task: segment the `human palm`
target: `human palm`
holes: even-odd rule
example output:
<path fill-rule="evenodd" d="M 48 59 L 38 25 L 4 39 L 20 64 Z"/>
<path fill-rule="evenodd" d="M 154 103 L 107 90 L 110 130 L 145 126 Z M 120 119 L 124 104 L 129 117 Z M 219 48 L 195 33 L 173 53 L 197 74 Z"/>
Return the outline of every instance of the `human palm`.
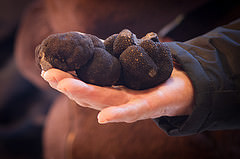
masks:
<path fill-rule="evenodd" d="M 42 73 L 42 77 L 49 83 L 51 87 L 63 93 L 71 99 L 81 106 L 99 110 L 98 119 L 98 123 L 119 122 L 134 122 L 140 120 L 151 118 L 156 118 L 162 116 L 170 116 L 187 115 L 192 112 L 193 92 L 193 87 L 190 80 L 184 72 L 174 68 L 171 77 L 165 82 L 153 88 L 145 90 L 135 90 L 129 89 L 123 86 L 105 87 L 98 86 L 90 84 L 87 84 L 80 80 L 75 78 L 70 74 L 57 69 L 51 69 L 47 71 Z"/>

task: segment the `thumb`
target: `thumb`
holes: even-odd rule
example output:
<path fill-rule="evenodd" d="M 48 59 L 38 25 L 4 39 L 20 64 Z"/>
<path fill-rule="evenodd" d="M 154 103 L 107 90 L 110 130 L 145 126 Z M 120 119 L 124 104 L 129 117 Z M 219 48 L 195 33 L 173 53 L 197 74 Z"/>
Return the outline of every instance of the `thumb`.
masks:
<path fill-rule="evenodd" d="M 101 125 L 102 124 L 113 122 L 125 122 L 130 123 L 135 122 L 135 121 L 144 119 L 149 118 L 148 115 L 149 104 L 148 103 L 146 100 L 135 100 L 135 101 L 125 104 L 117 106 L 114 106 L 108 107 L 99 112 L 98 117 L 98 121 Z"/>

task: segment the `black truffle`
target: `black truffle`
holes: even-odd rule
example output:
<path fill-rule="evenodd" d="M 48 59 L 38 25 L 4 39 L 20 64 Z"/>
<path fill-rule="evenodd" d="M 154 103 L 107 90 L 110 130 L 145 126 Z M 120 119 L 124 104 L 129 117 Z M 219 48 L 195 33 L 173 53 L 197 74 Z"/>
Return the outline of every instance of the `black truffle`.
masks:
<path fill-rule="evenodd" d="M 73 70 L 78 69 L 82 66 L 88 62 L 88 60 L 92 58 L 93 54 L 93 50 L 94 46 L 92 41 L 89 37 L 82 35 L 77 32 L 70 32 L 66 33 L 54 34 L 48 37 L 37 47 L 36 51 L 37 61 L 41 67 L 41 69 L 46 71 L 47 70 L 53 67 L 56 68 L 60 69 L 64 71 L 75 71 Z"/>
<path fill-rule="evenodd" d="M 140 45 L 132 46 L 129 47 L 121 54 L 119 59 L 122 66 L 123 76 L 126 85 L 130 88 L 139 90 L 144 89 L 151 88 L 162 83 L 167 80 L 170 76 L 173 68 L 172 59 L 170 53 L 170 52 L 164 44 L 160 43 L 156 43 L 151 40 L 144 40 Z"/>
<path fill-rule="evenodd" d="M 142 47 L 138 46 L 130 46 L 121 54 L 119 59 L 122 66 L 122 69 L 125 83 L 129 88 L 134 89 L 144 89 L 152 87 L 155 84 L 151 83 L 153 82 L 158 71 L 157 65 L 154 62 L 151 58 L 145 51 Z"/>
<path fill-rule="evenodd" d="M 85 36 L 87 36 L 92 40 L 94 47 L 97 47 L 105 49 L 105 47 L 103 41 L 100 40 L 97 36 L 90 34 L 85 34 Z"/>
<path fill-rule="evenodd" d="M 118 35 L 114 41 L 113 46 L 113 56 L 117 57 L 118 58 L 124 50 L 128 48 L 128 47 L 132 45 L 136 45 L 137 43 L 137 39 L 135 35 L 129 30 L 127 29 L 125 29 L 121 31 Z"/>
<path fill-rule="evenodd" d="M 78 32 L 71 32 L 51 35 L 44 40 L 36 49 L 36 60 L 42 70 L 47 70 L 52 67 L 60 69 L 64 71 L 76 71 L 77 77 L 85 82 L 102 86 L 109 86 L 119 84 L 127 86 L 129 88 L 139 90 L 151 88 L 160 84 L 167 80 L 170 76 L 173 69 L 173 63 L 169 48 L 164 43 L 160 43 L 156 33 L 149 33 L 141 39 L 137 39 L 135 34 L 128 30 L 125 29 L 118 34 L 115 34 L 106 39 L 104 43 L 96 36 L 89 34 L 82 34 Z"/>
<path fill-rule="evenodd" d="M 156 43 L 151 40 L 145 40 L 141 42 L 140 45 L 143 49 L 144 48 L 145 51 L 151 56 L 153 53 L 154 55 L 156 51 L 157 53 L 157 48 L 158 50 Z"/>
<path fill-rule="evenodd" d="M 154 42 L 151 40 L 144 40 L 140 45 L 148 54 L 152 59 L 157 66 L 159 71 L 158 72 L 156 76 L 156 81 L 157 79 L 156 85 L 162 83 L 167 80 L 170 76 L 172 72 L 173 68 L 173 62 L 172 57 L 170 51 L 166 45 L 166 44 L 159 42 Z"/>
<path fill-rule="evenodd" d="M 76 71 L 77 74 L 79 78 L 88 83 L 90 83 L 102 86 L 107 86 L 115 84 L 119 79 L 120 75 L 121 67 L 119 62 L 118 59 L 113 56 L 104 49 L 100 48 L 94 48 L 93 54 L 94 54 L 92 59 L 85 65 L 81 68 L 77 70 Z"/>
<path fill-rule="evenodd" d="M 105 48 L 109 53 L 113 55 L 113 44 L 118 35 L 119 34 L 114 34 L 110 36 L 106 39 L 105 40 L 104 42 Z"/>

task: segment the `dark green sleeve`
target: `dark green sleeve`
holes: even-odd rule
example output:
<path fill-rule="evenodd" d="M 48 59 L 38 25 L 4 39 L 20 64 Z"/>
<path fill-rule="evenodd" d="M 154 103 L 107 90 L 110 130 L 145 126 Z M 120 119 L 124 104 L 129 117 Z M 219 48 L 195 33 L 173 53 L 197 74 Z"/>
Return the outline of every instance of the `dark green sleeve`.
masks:
<path fill-rule="evenodd" d="M 183 71 L 185 71 L 191 80 L 194 88 L 194 105 L 192 114 L 188 116 L 177 116 L 171 117 L 165 116 L 154 119 L 158 126 L 165 130 L 169 136 L 178 136 L 189 135 L 199 133 L 203 131 L 212 130 L 240 129 L 240 19 L 239 19 L 229 24 L 221 27 L 219 27 L 208 33 L 185 42 L 174 42 L 166 43 L 169 47 L 173 56 L 179 64 L 181 64 Z"/>

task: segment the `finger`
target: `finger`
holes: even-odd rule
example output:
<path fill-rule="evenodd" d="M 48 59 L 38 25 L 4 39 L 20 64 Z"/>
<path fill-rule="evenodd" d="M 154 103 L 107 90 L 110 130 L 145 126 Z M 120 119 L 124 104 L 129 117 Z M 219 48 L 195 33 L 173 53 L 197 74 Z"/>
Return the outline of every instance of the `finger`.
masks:
<path fill-rule="evenodd" d="M 134 122 L 138 120 L 141 120 L 149 118 L 150 107 L 149 103 L 145 100 L 141 99 L 142 100 L 137 100 L 133 102 L 129 103 L 119 106 L 114 106 L 103 109 L 98 115 L 98 122 L 102 124 L 104 123 L 115 122 L 125 122 L 129 123 Z"/>
<path fill-rule="evenodd" d="M 71 78 L 66 78 L 58 82 L 57 90 L 65 94 L 76 101 L 76 102 L 89 104 L 90 105 L 101 107 L 101 108 L 106 107 L 112 105 L 120 105 L 126 103 L 129 99 L 128 94 L 124 91 L 110 87 L 102 87 L 90 84 L 87 84 L 80 80 Z"/>
<path fill-rule="evenodd" d="M 65 78 L 72 78 L 74 77 L 70 74 L 66 72 L 62 71 L 58 69 L 52 68 L 54 69 L 49 69 L 49 70 L 45 72 L 46 71 L 42 71 L 41 75 L 44 79 L 45 80 L 48 82 L 51 87 L 56 89 L 57 86 L 59 81 L 60 81 Z"/>

